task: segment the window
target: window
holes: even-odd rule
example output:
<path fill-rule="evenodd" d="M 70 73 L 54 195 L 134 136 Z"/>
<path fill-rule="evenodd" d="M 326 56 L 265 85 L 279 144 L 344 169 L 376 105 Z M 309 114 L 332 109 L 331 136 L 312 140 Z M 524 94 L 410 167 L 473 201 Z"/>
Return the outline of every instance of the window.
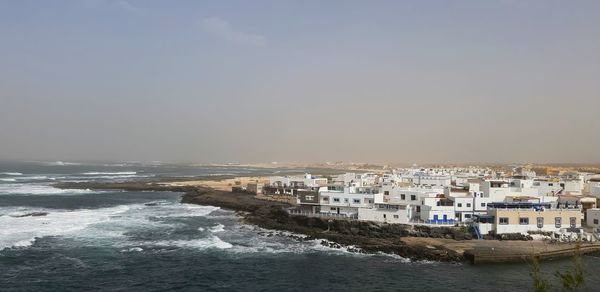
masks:
<path fill-rule="evenodd" d="M 467 203 L 466 205 L 467 207 L 471 207 L 471 203 Z"/>
<path fill-rule="evenodd" d="M 322 197 L 322 200 L 325 202 L 329 202 L 329 197 Z"/>
<path fill-rule="evenodd" d="M 505 225 L 509 224 L 509 218 L 505 217 L 500 217 L 499 220 L 499 224 L 501 225 Z"/>
<path fill-rule="evenodd" d="M 537 227 L 539 228 L 543 228 L 544 222 L 544 218 L 542 217 L 537 217 L 536 222 L 537 220 Z"/>
<path fill-rule="evenodd" d="M 462 207 L 462 203 L 457 203 L 457 207 Z"/>
<path fill-rule="evenodd" d="M 597 224 L 595 225 L 599 224 L 599 220 L 597 219 L 593 219 L 593 224 Z"/>
<path fill-rule="evenodd" d="M 472 215 L 470 214 L 465 214 L 465 218 L 467 218 L 467 219 L 472 217 Z"/>
<path fill-rule="evenodd" d="M 331 207 L 330 210 L 335 211 L 336 211 L 336 208 L 335 207 Z"/>
<path fill-rule="evenodd" d="M 385 196 L 389 195 L 389 191 L 384 191 L 384 195 L 387 195 Z"/>
<path fill-rule="evenodd" d="M 368 203 L 371 204 L 373 203 L 373 199 L 368 199 Z"/>
<path fill-rule="evenodd" d="M 338 198 L 334 198 L 333 201 L 336 202 L 340 202 L 340 199 Z"/>
<path fill-rule="evenodd" d="M 560 183 L 559 186 L 563 188 L 565 187 L 565 184 L 564 183 Z"/>
<path fill-rule="evenodd" d="M 571 217 L 569 218 L 570 220 L 570 227 L 572 228 L 576 228 L 576 224 L 577 218 L 575 217 Z"/>
<path fill-rule="evenodd" d="M 421 207 L 420 206 L 416 206 L 416 212 L 420 212 L 421 211 Z"/>
<path fill-rule="evenodd" d="M 553 183 L 548 183 L 548 186 L 553 186 Z"/>
<path fill-rule="evenodd" d="M 353 199 L 353 203 L 358 204 L 360 204 L 360 199 Z"/>
<path fill-rule="evenodd" d="M 481 203 L 481 207 L 486 207 L 486 203 Z"/>
<path fill-rule="evenodd" d="M 395 219 L 398 219 L 400 217 L 397 215 L 393 215 Z"/>
<path fill-rule="evenodd" d="M 555 227 L 557 228 L 561 228 L 561 217 L 555 217 Z"/>
<path fill-rule="evenodd" d="M 386 219 L 387 218 L 386 214 L 383 214 L 383 218 Z"/>
<path fill-rule="evenodd" d="M 411 200 L 414 200 L 412 201 L 416 200 L 416 195 L 411 195 Z"/>
<path fill-rule="evenodd" d="M 519 224 L 522 225 L 528 225 L 529 223 L 529 218 L 527 217 L 520 217 L 519 220 Z"/>
<path fill-rule="evenodd" d="M 344 202 L 347 203 L 349 202 L 349 199 L 348 198 L 344 198 Z"/>
<path fill-rule="evenodd" d="M 406 195 L 405 194 L 401 194 L 401 199 L 404 200 L 406 199 Z"/>
<path fill-rule="evenodd" d="M 314 200 L 314 196 L 312 195 L 306 195 L 305 198 L 305 200 L 310 201 Z"/>

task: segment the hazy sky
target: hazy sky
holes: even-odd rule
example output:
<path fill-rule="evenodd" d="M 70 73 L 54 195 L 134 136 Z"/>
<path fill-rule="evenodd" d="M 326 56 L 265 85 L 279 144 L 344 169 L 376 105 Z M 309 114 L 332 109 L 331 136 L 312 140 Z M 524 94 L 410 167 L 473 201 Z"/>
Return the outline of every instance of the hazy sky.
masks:
<path fill-rule="evenodd" d="M 0 0 L 0 159 L 87 160 L 145 160 L 215 162 L 310 161 L 437 162 L 600 162 L 600 1 L 235 1 L 136 1 L 132 0 L 44 1 Z"/>

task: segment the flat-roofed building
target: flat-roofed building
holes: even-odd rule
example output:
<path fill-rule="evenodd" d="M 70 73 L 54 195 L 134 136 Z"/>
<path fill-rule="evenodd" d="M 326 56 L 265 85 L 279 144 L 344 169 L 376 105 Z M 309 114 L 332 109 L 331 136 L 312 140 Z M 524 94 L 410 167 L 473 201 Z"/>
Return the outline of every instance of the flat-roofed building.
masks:
<path fill-rule="evenodd" d="M 583 215 L 580 208 L 574 206 L 562 208 L 562 206 L 549 203 L 489 203 L 487 215 L 485 218 L 487 223 L 479 223 L 479 227 L 484 235 L 486 231 L 493 230 L 496 234 L 517 233 L 526 234 L 530 231 L 557 232 L 577 232 L 581 225 Z"/>

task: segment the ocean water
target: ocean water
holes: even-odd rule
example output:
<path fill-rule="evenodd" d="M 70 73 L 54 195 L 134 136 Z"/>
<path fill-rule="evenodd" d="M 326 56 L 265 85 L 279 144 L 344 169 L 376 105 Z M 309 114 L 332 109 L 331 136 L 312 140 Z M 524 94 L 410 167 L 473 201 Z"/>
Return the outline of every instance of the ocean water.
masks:
<path fill-rule="evenodd" d="M 184 204 L 179 203 L 181 194 L 165 192 L 129 192 L 55 189 L 50 185 L 56 181 L 115 180 L 130 180 L 166 177 L 284 173 L 296 170 L 270 170 L 236 167 L 198 167 L 167 165 L 145 165 L 134 163 L 104 164 L 88 164 L 27 162 L 23 163 L 0 163 L 0 291 L 60 291 L 95 290 L 147 291 L 170 290 L 197 291 L 381 291 L 385 290 L 400 291 L 525 291 L 531 288 L 528 265 L 522 264 L 473 266 L 468 264 L 415 262 L 393 255 L 364 255 L 322 246 L 319 240 L 299 240 L 284 232 L 266 230 L 242 223 L 236 213 L 215 207 Z M 600 258 L 584 257 L 587 270 L 586 291 L 598 291 L 600 280 L 596 272 L 600 267 Z M 567 269 L 572 264 L 567 260 L 542 263 L 544 275 L 552 280 L 554 271 Z"/>

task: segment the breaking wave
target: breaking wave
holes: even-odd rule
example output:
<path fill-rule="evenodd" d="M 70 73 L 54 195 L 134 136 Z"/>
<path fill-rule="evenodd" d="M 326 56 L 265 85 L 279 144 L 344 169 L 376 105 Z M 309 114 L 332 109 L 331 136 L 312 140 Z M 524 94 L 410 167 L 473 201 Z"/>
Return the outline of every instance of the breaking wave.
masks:
<path fill-rule="evenodd" d="M 225 249 L 229 249 L 233 247 L 233 245 L 227 242 L 216 236 L 211 236 L 207 238 L 194 239 L 190 240 L 170 240 L 151 242 L 147 243 L 148 245 L 155 246 L 172 246 L 186 248 L 194 248 L 205 249 L 210 248 Z"/>
<path fill-rule="evenodd" d="M 225 231 L 224 227 L 226 227 L 222 224 L 217 224 L 217 225 L 210 228 L 210 231 L 213 232 L 221 232 Z"/>
<path fill-rule="evenodd" d="M 23 216 L 33 211 L 32 209 L 27 210 L 17 209 L 7 213 L 8 216 L 0 216 L 0 233 L 0 250 L 13 247 L 24 247 L 32 245 L 37 238 L 48 236 L 61 236 L 73 234 L 84 229 L 93 224 L 96 224 L 110 220 L 111 216 L 127 211 L 130 208 L 126 206 L 117 206 L 117 207 L 94 209 L 87 209 L 72 211 L 41 210 L 49 213 L 44 216 Z M 40 209 L 34 210 L 40 213 Z"/>
<path fill-rule="evenodd" d="M 46 185 L 32 184 L 0 184 L 0 195 L 15 194 L 41 195 L 69 194 L 94 193 L 98 192 L 87 189 L 61 189 Z"/>
<path fill-rule="evenodd" d="M 20 180 L 45 180 L 49 179 L 48 176 L 21 176 L 16 179 Z M 51 177 L 50 179 L 52 179 Z"/>
<path fill-rule="evenodd" d="M 18 172 L 3 172 L 0 174 L 11 176 L 19 176 L 23 175 L 22 173 Z"/>

